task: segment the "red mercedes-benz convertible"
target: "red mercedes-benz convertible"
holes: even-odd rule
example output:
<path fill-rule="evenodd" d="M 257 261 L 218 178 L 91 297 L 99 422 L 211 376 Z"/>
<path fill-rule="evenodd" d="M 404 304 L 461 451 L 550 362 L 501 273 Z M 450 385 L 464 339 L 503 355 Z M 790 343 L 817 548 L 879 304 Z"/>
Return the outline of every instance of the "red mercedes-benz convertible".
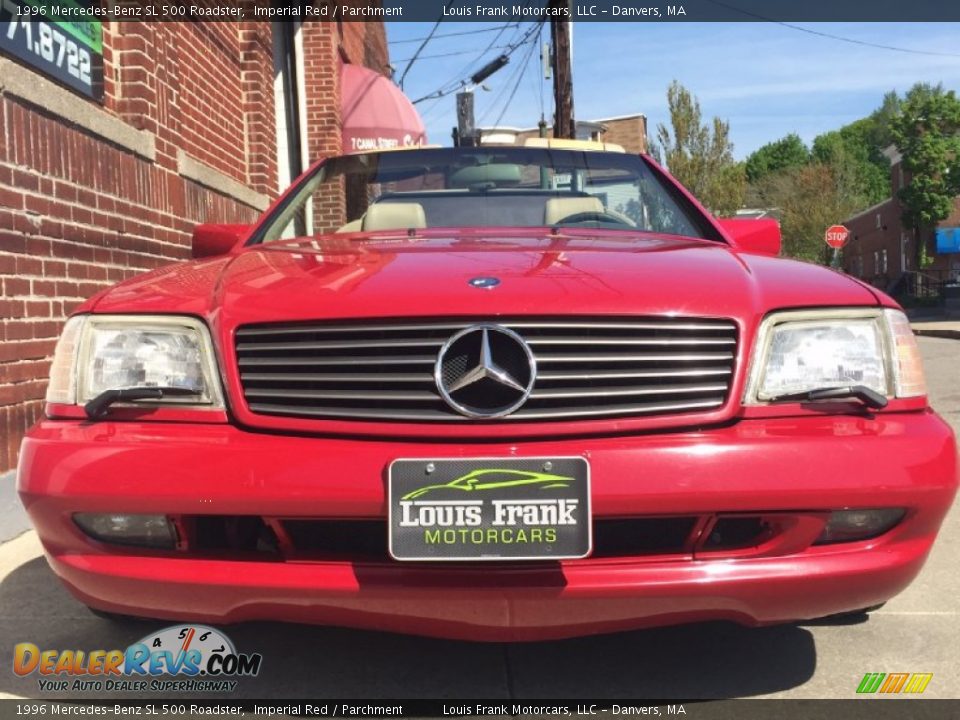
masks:
<path fill-rule="evenodd" d="M 193 238 L 194 259 L 120 283 L 91 299 L 67 322 L 52 367 L 45 415 L 23 442 L 18 487 L 54 570 L 79 600 L 101 613 L 222 623 L 258 619 L 332 624 L 482 640 L 540 639 L 711 619 L 762 625 L 872 609 L 904 589 L 919 572 L 957 489 L 957 449 L 949 426 L 930 409 L 915 338 L 895 301 L 859 281 L 819 266 L 778 258 L 780 235 L 772 220 L 716 220 L 653 160 L 595 146 L 536 141 L 527 146 L 408 150 L 337 157 L 315 165 L 251 227 L 199 225 Z"/>

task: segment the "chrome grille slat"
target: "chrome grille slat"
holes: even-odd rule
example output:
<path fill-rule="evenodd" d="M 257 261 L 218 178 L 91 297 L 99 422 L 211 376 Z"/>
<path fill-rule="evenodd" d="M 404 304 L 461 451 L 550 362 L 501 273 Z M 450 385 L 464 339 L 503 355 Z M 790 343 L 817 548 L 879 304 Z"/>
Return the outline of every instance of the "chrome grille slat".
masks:
<path fill-rule="evenodd" d="M 733 377 L 738 337 L 735 323 L 727 320 L 651 317 L 633 319 L 619 318 L 494 318 L 423 321 L 403 318 L 394 323 L 383 320 L 292 323 L 240 327 L 236 333 L 236 354 L 245 398 L 252 413 L 299 418 L 438 423 L 543 421 L 685 413 L 715 409 L 726 403 Z M 434 368 L 440 347 L 454 334 L 475 324 L 498 324 L 522 335 L 536 357 L 538 374 L 528 401 L 514 413 L 496 420 L 475 420 L 460 415 L 443 401 L 435 385 Z"/>
<path fill-rule="evenodd" d="M 427 373 L 380 373 L 369 375 L 364 375 L 353 372 L 346 373 L 242 373 L 241 378 L 245 381 L 271 381 L 297 383 L 310 382 L 336 382 L 343 383 L 360 382 L 364 383 L 375 382 L 434 383 L 433 374 Z"/>
<path fill-rule="evenodd" d="M 248 398 L 253 397 L 312 399 L 352 400 L 395 401 L 410 401 L 414 402 L 439 400 L 440 396 L 435 392 L 401 391 L 366 391 L 330 390 L 275 389 L 248 389 L 245 394 Z"/>
<path fill-rule="evenodd" d="M 689 353 L 685 354 L 667 353 L 653 353 L 622 355 L 613 356 L 602 354 L 568 354 L 545 356 L 538 355 L 538 365 L 550 363 L 633 362 L 680 362 L 703 361 L 732 361 L 734 356 L 732 352 L 719 352 L 717 353 Z"/>
<path fill-rule="evenodd" d="M 675 385 L 656 385 L 645 387 L 601 387 L 582 390 L 553 389 L 547 390 L 534 390 L 530 397 L 531 400 L 596 397 L 606 398 L 643 395 L 657 395 L 711 393 L 726 392 L 726 384 L 713 384 L 711 385 L 693 385 L 689 386 Z"/>
<path fill-rule="evenodd" d="M 544 371 L 538 372 L 538 381 L 548 382 L 553 381 L 572 381 L 584 382 L 594 380 L 617 379 L 653 379 L 687 377 L 704 377 L 730 375 L 732 371 L 728 368 L 682 370 L 670 371 L 620 371 L 614 370 L 610 371 L 580 372 L 558 372 Z"/>
<path fill-rule="evenodd" d="M 543 411 L 521 410 L 509 416 L 488 422 L 498 422 L 524 420 L 544 420 L 574 417 L 599 417 L 607 415 L 630 415 L 654 413 L 679 412 L 697 409 L 706 409 L 718 407 L 723 404 L 725 398 L 717 397 L 701 401 L 682 403 L 656 403 L 621 405 L 605 408 L 594 408 L 586 410 Z M 399 411 L 384 409 L 340 409 L 337 416 L 357 419 L 426 421 L 459 421 L 468 422 L 472 419 L 459 415 L 455 415 L 441 409 L 419 412 Z M 331 417 L 328 410 L 305 407 L 295 407 L 252 402 L 250 409 L 257 413 L 309 417 Z"/>
<path fill-rule="evenodd" d="M 615 345 L 638 346 L 699 346 L 730 345 L 735 344 L 735 340 L 731 338 L 714 339 L 710 338 L 674 338 L 652 339 L 615 338 L 592 336 L 573 338 L 547 337 L 530 337 L 527 343 L 533 346 L 542 345 Z"/>
<path fill-rule="evenodd" d="M 249 326 L 240 328 L 237 333 L 238 337 L 252 337 L 312 333 L 360 333 L 442 331 L 456 331 L 465 327 L 471 323 L 435 323 L 411 324 L 402 322 L 395 324 L 370 324 L 359 322 L 354 324 L 331 324 L 301 325 L 282 327 L 255 327 Z M 599 321 L 588 324 L 591 330 L 624 330 L 628 331 L 643 330 L 686 331 L 692 330 L 726 332 L 731 328 L 728 322 L 709 323 L 675 322 L 615 322 Z M 488 324 L 499 324 L 515 330 L 524 329 L 560 329 L 583 330 L 585 323 L 574 321 L 546 321 L 542 322 L 520 321 L 500 321 L 493 318 L 483 321 Z"/>
<path fill-rule="evenodd" d="M 265 357 L 239 358 L 240 367 L 251 366 L 277 365 L 286 366 L 318 366 L 341 365 L 345 366 L 362 365 L 371 365 L 380 366 L 393 364 L 404 365 L 415 365 L 424 364 L 433 366 L 436 356 L 373 357 L 363 358 L 344 356 L 342 357 L 310 358 L 294 357 Z"/>
<path fill-rule="evenodd" d="M 268 343 L 264 344 L 250 343 L 240 343 L 237 347 L 238 352 L 249 351 L 307 350 L 329 350 L 342 349 L 346 350 L 364 348 L 440 347 L 446 339 L 409 338 L 411 339 L 380 339 L 364 341 L 337 341 L 294 343 Z"/>

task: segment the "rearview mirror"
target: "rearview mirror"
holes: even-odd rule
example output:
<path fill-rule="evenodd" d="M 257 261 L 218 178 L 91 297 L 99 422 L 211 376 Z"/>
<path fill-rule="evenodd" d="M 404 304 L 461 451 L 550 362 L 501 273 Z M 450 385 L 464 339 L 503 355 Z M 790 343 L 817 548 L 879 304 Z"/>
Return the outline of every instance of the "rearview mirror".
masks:
<path fill-rule="evenodd" d="M 778 256 L 781 250 L 782 240 L 779 222 L 772 218 L 727 218 L 718 220 L 719 224 L 737 248 L 745 252 L 773 256 Z"/>
<path fill-rule="evenodd" d="M 194 229 L 192 236 L 192 258 L 199 258 L 210 257 L 228 254 L 244 240 L 251 229 L 250 225 L 236 224 L 199 224 Z"/>

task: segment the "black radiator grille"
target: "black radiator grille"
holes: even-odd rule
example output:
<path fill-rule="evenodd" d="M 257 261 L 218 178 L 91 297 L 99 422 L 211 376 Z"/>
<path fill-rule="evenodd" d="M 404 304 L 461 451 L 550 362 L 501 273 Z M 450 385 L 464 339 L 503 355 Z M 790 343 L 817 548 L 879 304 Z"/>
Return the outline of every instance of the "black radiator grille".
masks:
<path fill-rule="evenodd" d="M 505 422 L 583 419 L 700 412 L 718 408 L 726 401 L 733 376 L 737 337 L 736 325 L 727 319 L 661 318 L 627 318 L 499 319 L 494 322 L 519 334 L 528 344 L 537 362 L 536 382 L 526 403 L 512 414 L 497 420 L 474 420 L 457 413 L 441 399 L 433 375 L 439 350 L 452 335 L 480 321 L 426 321 L 406 320 L 274 324 L 239 327 L 236 334 L 236 349 L 245 399 L 252 412 L 266 415 L 376 421 L 453 422 Z"/>

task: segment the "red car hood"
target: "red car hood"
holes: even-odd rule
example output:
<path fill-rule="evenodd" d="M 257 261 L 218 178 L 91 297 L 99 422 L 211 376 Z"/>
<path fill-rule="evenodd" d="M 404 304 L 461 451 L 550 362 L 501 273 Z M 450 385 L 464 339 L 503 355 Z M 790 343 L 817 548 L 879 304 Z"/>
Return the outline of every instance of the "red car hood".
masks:
<path fill-rule="evenodd" d="M 95 312 L 187 313 L 208 317 L 226 330 L 246 323 L 330 318 L 470 316 L 584 314 L 670 314 L 737 318 L 748 328 L 770 309 L 832 305 L 875 305 L 879 299 L 864 286 L 843 275 L 812 264 L 745 254 L 716 242 L 623 233 L 576 233 L 556 235 L 511 232 L 509 236 L 472 232 L 436 234 L 421 237 L 381 233 L 374 236 L 332 236 L 276 242 L 246 249 L 231 256 L 174 265 L 134 278 L 105 292 L 95 302 Z M 471 286 L 470 279 L 491 276 L 501 281 L 491 290 Z"/>

